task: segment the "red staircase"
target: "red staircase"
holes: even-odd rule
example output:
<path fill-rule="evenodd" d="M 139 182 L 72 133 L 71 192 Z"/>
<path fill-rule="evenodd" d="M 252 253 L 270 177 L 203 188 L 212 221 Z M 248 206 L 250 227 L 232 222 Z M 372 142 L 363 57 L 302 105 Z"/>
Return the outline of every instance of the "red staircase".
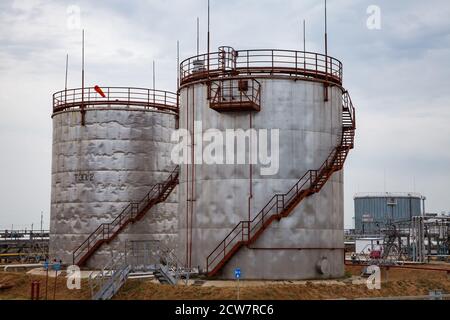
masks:
<path fill-rule="evenodd" d="M 278 220 L 289 215 L 300 202 L 305 198 L 320 191 L 333 173 L 342 169 L 348 153 L 354 147 L 354 138 L 356 126 L 354 109 L 349 94 L 345 90 L 342 97 L 343 101 L 342 112 L 342 133 L 338 146 L 333 149 L 327 158 L 317 170 L 308 170 L 286 194 L 275 194 L 259 213 L 250 221 L 246 220 L 240 221 L 219 244 L 211 253 L 207 258 L 207 270 L 208 276 L 214 276 L 233 256 L 242 246 L 249 245 L 255 241 L 259 236 L 274 220 Z"/>
<path fill-rule="evenodd" d="M 152 187 L 148 194 L 139 202 L 130 202 L 119 215 L 111 222 L 102 224 L 93 232 L 89 236 L 85 241 L 74 250 L 73 255 L 73 265 L 83 266 L 96 250 L 104 243 L 108 243 L 116 237 L 128 224 L 133 223 L 139 220 L 155 205 L 166 200 L 169 195 L 178 183 L 179 167 L 177 166 L 171 173 L 169 177 L 162 183 L 158 183 L 152 186 Z"/>

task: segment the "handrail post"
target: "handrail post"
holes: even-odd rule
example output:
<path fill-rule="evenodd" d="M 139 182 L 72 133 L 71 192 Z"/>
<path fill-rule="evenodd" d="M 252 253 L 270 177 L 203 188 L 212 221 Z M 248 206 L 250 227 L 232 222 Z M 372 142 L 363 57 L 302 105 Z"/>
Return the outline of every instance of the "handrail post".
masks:
<path fill-rule="evenodd" d="M 274 51 L 272 48 L 271 52 L 272 64 L 272 70 L 271 74 L 275 73 L 274 72 Z"/>
<path fill-rule="evenodd" d="M 247 52 L 247 73 L 249 73 L 249 51 L 247 50 L 246 54 Z"/>
<path fill-rule="evenodd" d="M 303 56 L 304 68 L 305 73 L 306 71 L 306 53 L 305 51 Z"/>

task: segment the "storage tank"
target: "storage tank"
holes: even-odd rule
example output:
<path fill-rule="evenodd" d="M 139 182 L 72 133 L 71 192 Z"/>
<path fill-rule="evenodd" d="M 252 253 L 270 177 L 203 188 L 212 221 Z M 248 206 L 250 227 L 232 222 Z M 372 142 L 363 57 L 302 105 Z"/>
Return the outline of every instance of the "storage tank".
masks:
<path fill-rule="evenodd" d="M 355 219 L 355 232 L 362 234 L 377 234 L 384 228 L 387 223 L 403 221 L 412 221 L 412 217 L 421 215 L 424 211 L 424 205 L 425 197 L 418 193 L 410 192 L 374 192 L 370 193 L 357 193 L 354 197 Z"/>
<path fill-rule="evenodd" d="M 140 88 L 116 87 L 96 88 L 66 89 L 53 95 L 53 139 L 50 238 L 50 256 L 62 260 L 66 263 L 73 263 L 75 249 L 81 244 L 103 223 L 111 223 L 132 202 L 138 202 L 146 195 L 154 184 L 164 181 L 175 167 L 171 162 L 170 153 L 172 146 L 170 138 L 178 116 L 177 97 L 176 93 Z M 172 246 L 176 245 L 177 229 L 177 198 L 175 190 L 165 202 L 155 206 L 139 221 L 125 227 L 112 242 L 101 244 L 87 261 L 87 267 L 100 268 L 111 258 L 111 252 L 118 250 L 123 251 L 126 240 L 140 240 L 153 239 L 162 240 L 168 245 Z"/>
<path fill-rule="evenodd" d="M 230 47 L 220 47 L 218 51 L 189 58 L 180 63 L 181 82 L 180 91 L 180 128 L 189 130 L 187 153 L 181 165 L 179 191 L 179 238 L 178 255 L 190 267 L 198 268 L 209 275 L 232 280 L 236 268 L 240 269 L 244 279 L 300 279 L 339 277 L 344 275 L 343 203 L 343 173 L 341 169 L 348 151 L 352 148 L 355 125 L 353 108 L 347 93 L 342 87 L 342 65 L 338 60 L 315 53 L 284 50 L 236 50 Z M 227 140 L 227 134 L 243 134 L 248 136 L 239 147 L 237 138 L 232 151 L 227 145 L 212 152 L 212 159 L 201 159 L 212 149 L 210 143 Z M 260 153 L 272 154 L 272 161 Z M 228 159 L 236 153 L 234 162 Z"/>

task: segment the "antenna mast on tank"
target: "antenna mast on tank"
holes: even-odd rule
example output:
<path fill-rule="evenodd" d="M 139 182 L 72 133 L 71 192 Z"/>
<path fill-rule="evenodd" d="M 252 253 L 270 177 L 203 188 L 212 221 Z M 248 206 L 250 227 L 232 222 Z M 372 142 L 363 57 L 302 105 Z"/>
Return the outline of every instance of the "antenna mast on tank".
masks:
<path fill-rule="evenodd" d="M 197 17 L 197 57 L 199 54 L 199 36 L 200 38 L 199 33 L 199 17 Z"/>
<path fill-rule="evenodd" d="M 303 21 L 303 47 L 304 63 L 304 68 L 306 71 L 306 23 L 304 18 Z"/>
<path fill-rule="evenodd" d="M 179 40 L 177 40 L 177 94 L 180 86 L 180 67 L 179 69 L 180 61 L 180 57 L 179 59 L 180 55 L 179 44 Z"/>
<path fill-rule="evenodd" d="M 324 17 L 325 29 L 325 38 L 324 36 L 325 44 L 325 74 L 326 80 L 324 88 L 324 92 L 325 96 L 323 100 L 328 101 L 328 47 L 327 28 L 327 0 L 325 0 L 325 13 Z"/>
<path fill-rule="evenodd" d="M 325 53 L 326 57 L 328 56 L 328 52 L 327 35 L 327 0 L 325 0 L 325 17 L 324 15 L 325 21 L 324 20 L 325 24 Z"/>
<path fill-rule="evenodd" d="M 67 90 L 68 74 L 68 54 L 66 54 L 66 59 L 65 76 L 65 105 L 67 102 Z"/>
<path fill-rule="evenodd" d="M 85 119 L 84 100 L 84 85 L 85 81 L 84 76 L 85 78 L 84 63 L 84 28 L 82 31 L 82 94 L 81 113 L 81 123 L 83 127 L 85 124 Z"/>
<path fill-rule="evenodd" d="M 180 80 L 180 51 L 179 40 L 177 40 L 177 93 L 177 107 L 179 111 L 179 98 Z M 177 114 L 176 117 L 176 121 L 175 128 L 178 129 L 179 127 L 179 114 Z"/>
<path fill-rule="evenodd" d="M 156 89 L 155 84 L 155 60 L 153 60 L 152 65 L 152 69 L 153 77 L 152 75 L 153 81 L 153 85 L 152 83 L 153 89 L 153 103 L 155 103 L 155 87 Z"/>
<path fill-rule="evenodd" d="M 209 91 L 210 83 L 210 38 L 210 0 L 208 0 L 207 13 L 207 73 L 208 83 L 207 81 L 208 88 L 207 93 L 208 91 L 207 98 L 209 101 L 210 97 L 210 89 Z"/>
<path fill-rule="evenodd" d="M 304 18 L 303 21 L 303 51 L 306 52 L 306 22 Z"/>

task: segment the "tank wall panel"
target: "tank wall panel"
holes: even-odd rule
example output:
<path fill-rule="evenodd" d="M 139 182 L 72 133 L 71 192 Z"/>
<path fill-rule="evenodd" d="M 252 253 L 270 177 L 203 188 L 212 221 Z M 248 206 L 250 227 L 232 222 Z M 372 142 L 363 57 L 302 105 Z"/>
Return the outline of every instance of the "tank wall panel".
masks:
<path fill-rule="evenodd" d="M 80 244 L 102 223 L 110 222 L 132 201 L 139 201 L 147 194 L 153 184 L 164 181 L 175 166 L 171 161 L 170 154 L 173 145 L 170 141 L 171 134 L 175 127 L 175 120 L 173 115 L 155 112 L 120 109 L 94 109 L 86 111 L 86 125 L 81 127 L 81 114 L 77 112 L 62 112 L 53 116 L 51 224 L 50 255 L 71 264 L 73 250 Z M 176 190 L 165 202 L 156 206 L 138 222 L 126 228 L 110 246 L 104 244 L 87 263 L 92 267 L 101 267 L 109 257 L 111 248 L 115 250 L 123 248 L 126 239 L 165 239 L 172 245 L 176 244 L 177 230 L 177 195 Z"/>

